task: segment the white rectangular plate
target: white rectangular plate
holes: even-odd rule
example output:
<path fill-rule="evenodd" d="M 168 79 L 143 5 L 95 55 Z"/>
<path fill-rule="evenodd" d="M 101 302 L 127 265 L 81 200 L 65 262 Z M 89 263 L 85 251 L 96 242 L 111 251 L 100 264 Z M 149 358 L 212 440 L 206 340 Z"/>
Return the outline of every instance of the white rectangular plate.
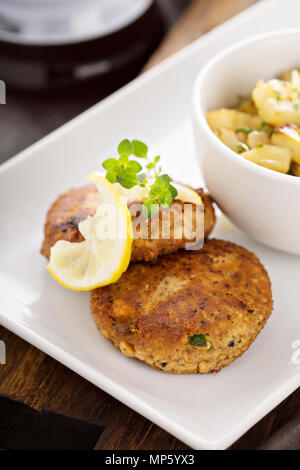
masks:
<path fill-rule="evenodd" d="M 125 137 L 145 140 L 153 151 L 161 154 L 165 168 L 171 169 L 172 175 L 183 182 L 196 186 L 204 184 L 194 153 L 190 120 L 190 95 L 194 77 L 206 60 L 219 50 L 241 38 L 271 29 L 299 25 L 300 3 L 296 0 L 290 0 L 282 16 L 283 2 L 277 0 L 264 2 L 229 21 L 113 95 L 9 161 L 0 167 L 0 213 L 1 223 L 0 270 L 0 320 L 3 325 L 165 429 L 195 449 L 223 449 L 231 444 L 275 406 L 300 385 L 300 366 L 291 360 L 293 342 L 300 339 L 299 279 L 300 259 L 267 248 L 255 242 L 229 224 L 221 217 L 213 234 L 217 237 L 234 241 L 257 253 L 269 272 L 273 286 L 275 309 L 265 328 L 253 345 L 241 358 L 217 375 L 172 375 L 157 371 L 136 360 L 129 359 L 123 356 L 98 334 L 89 312 L 89 294 L 68 291 L 57 285 L 45 269 L 45 261 L 39 253 L 42 237 L 42 228 L 47 208 L 57 195 L 70 187 L 86 183 L 85 175 L 100 168 L 101 160 L 114 154 L 118 141 Z"/>

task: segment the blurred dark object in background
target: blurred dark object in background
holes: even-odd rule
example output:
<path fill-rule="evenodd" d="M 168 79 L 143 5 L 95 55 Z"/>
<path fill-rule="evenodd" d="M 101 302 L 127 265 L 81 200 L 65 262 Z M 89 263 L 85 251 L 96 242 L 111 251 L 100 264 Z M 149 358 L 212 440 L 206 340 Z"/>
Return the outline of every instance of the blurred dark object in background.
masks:
<path fill-rule="evenodd" d="M 120 83 L 129 80 L 136 75 L 151 53 L 156 48 L 163 36 L 164 30 L 163 18 L 160 8 L 151 0 L 71 0 L 48 0 L 42 3 L 38 0 L 2 0 L 0 4 L 0 78 L 6 82 L 7 86 L 32 91 L 43 91 L 69 87 L 97 78 L 99 88 L 106 87 L 108 83 L 114 88 Z"/>
<path fill-rule="evenodd" d="M 158 5 L 164 18 L 165 24 L 168 28 L 170 28 L 180 15 L 183 10 L 192 0 L 155 0 Z"/>
<path fill-rule="evenodd" d="M 26 46 L 18 45 L 14 35 L 18 30 L 17 21 L 11 16 L 3 15 L 3 6 L 23 5 L 27 2 L 33 4 L 39 1 L 41 6 L 47 4 L 38 0 L 0 0 L 0 80 L 6 81 L 6 105 L 0 105 L 0 132 L 1 136 L 0 159 L 1 163 L 99 101 L 137 76 L 151 54 L 158 45 L 163 36 L 176 20 L 190 0 L 164 0 L 148 1 L 148 6 L 140 17 L 129 25 L 125 25 L 119 33 L 115 32 L 99 42 L 98 47 L 96 38 L 85 42 L 82 47 L 78 43 L 73 53 L 69 43 L 64 52 L 47 52 L 47 47 L 39 45 L 33 54 Z M 106 69 L 100 54 L 104 57 L 114 56 L 112 70 Z M 48 0 L 57 8 L 66 0 Z M 79 20 L 79 29 L 86 24 L 86 19 Z M 53 35 L 53 25 L 48 27 L 49 36 Z M 20 69 L 14 68 L 15 55 Z M 56 65 L 49 68 L 47 64 L 50 57 L 50 63 Z M 32 53 L 36 61 L 29 60 Z M 27 28 L 27 42 L 30 30 Z M 78 0 L 70 0 L 70 5 Z M 35 22 L 40 19 L 34 15 Z M 113 0 L 106 0 L 110 5 Z M 90 20 L 94 28 L 95 22 Z M 117 35 L 120 40 L 116 41 Z M 11 40 L 7 40 L 9 35 Z"/>

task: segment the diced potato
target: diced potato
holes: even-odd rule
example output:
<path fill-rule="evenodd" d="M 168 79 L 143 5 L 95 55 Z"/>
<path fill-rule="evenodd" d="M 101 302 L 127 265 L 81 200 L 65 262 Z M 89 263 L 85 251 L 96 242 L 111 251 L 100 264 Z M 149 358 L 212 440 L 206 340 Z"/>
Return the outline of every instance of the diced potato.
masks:
<path fill-rule="evenodd" d="M 276 128 L 276 129 L 271 138 L 272 144 L 275 145 L 289 148 L 292 152 L 292 158 L 296 163 L 300 164 L 300 129 L 296 126 L 292 124 L 287 124 Z"/>
<path fill-rule="evenodd" d="M 206 116 L 209 125 L 213 130 L 225 128 L 235 131 L 241 127 L 248 127 L 255 130 L 259 129 L 262 123 L 262 119 L 257 116 L 255 116 L 242 112 L 235 110 L 222 108 L 217 110 L 208 112 Z"/>
<path fill-rule="evenodd" d="M 247 143 L 247 133 L 246 133 L 242 131 L 238 131 L 237 133 L 236 131 L 236 135 L 239 142 L 243 143 Z"/>
<path fill-rule="evenodd" d="M 267 85 L 265 84 L 263 80 L 259 80 L 257 83 L 256 87 L 253 89 L 252 94 L 252 98 L 254 102 L 257 109 L 258 109 L 258 111 L 265 101 L 269 98 Z"/>
<path fill-rule="evenodd" d="M 271 145 L 265 145 L 265 146 L 247 151 L 241 154 L 244 158 L 252 162 L 267 168 L 283 173 L 288 173 L 291 164 L 292 152 L 287 148 L 278 147 Z"/>
<path fill-rule="evenodd" d="M 299 70 L 293 70 L 291 73 L 291 78 L 290 80 L 292 89 L 294 90 L 298 90 L 300 86 L 300 75 L 298 71 Z"/>
<path fill-rule="evenodd" d="M 296 163 L 297 162 L 292 162 L 291 165 L 291 172 L 296 176 L 300 177 L 300 164 Z"/>
<path fill-rule="evenodd" d="M 219 129 L 215 131 L 216 134 L 223 143 L 230 148 L 236 152 L 237 152 L 240 142 L 237 137 L 235 133 L 231 130 L 222 128 L 224 129 Z"/>
<path fill-rule="evenodd" d="M 223 143 L 234 151 L 239 153 L 246 159 L 267 168 L 284 173 L 290 172 L 300 178 L 300 70 L 294 69 L 283 74 L 282 79 L 272 79 L 266 82 L 259 80 L 250 97 L 242 98 L 233 110 L 223 108 L 206 113 L 208 124 Z"/>
<path fill-rule="evenodd" d="M 259 116 L 266 122 L 275 126 L 284 124 L 288 122 L 300 125 L 300 94 L 292 87 L 297 85 L 298 75 L 293 75 L 293 85 L 289 82 L 283 82 L 279 80 L 271 80 L 266 83 L 261 80 L 258 82 L 252 93 L 252 97 L 258 110 Z"/>
<path fill-rule="evenodd" d="M 294 85 L 298 82 L 300 81 L 300 70 L 298 69 L 295 69 L 284 72 L 282 75 L 282 79 L 287 82 L 291 82 L 293 86 Z M 298 85 L 297 86 L 298 88 Z"/>
<path fill-rule="evenodd" d="M 300 106 L 298 111 L 294 106 L 292 101 L 283 101 L 279 102 L 274 99 L 270 98 L 261 106 L 259 110 L 259 114 L 263 120 L 275 126 L 280 126 L 286 124 L 287 122 L 295 124 L 300 126 Z"/>
<path fill-rule="evenodd" d="M 252 98 L 256 106 L 259 110 L 266 100 L 270 99 L 274 99 L 278 101 L 282 101 L 290 98 L 292 90 L 289 82 L 286 82 L 286 84 L 279 80 L 274 79 L 267 82 L 260 80 L 258 81 L 256 86 L 252 92 Z"/>
<path fill-rule="evenodd" d="M 242 98 L 239 102 L 235 108 L 236 110 L 247 113 L 247 114 L 256 115 L 257 115 L 257 109 L 251 97 L 247 98 Z"/>
<path fill-rule="evenodd" d="M 248 134 L 247 143 L 251 150 L 257 147 L 258 145 L 263 144 L 269 144 L 271 143 L 269 138 L 267 134 L 265 132 L 261 131 L 254 131 Z"/>

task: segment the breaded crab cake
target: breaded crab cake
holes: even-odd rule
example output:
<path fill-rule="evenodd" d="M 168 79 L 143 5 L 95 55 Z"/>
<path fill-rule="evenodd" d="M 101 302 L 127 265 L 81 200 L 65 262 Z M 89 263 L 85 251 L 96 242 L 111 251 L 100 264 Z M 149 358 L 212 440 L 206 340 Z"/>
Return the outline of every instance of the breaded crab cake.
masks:
<path fill-rule="evenodd" d="M 273 305 L 270 280 L 266 271 L 257 257 L 246 249 L 229 242 L 216 240 L 208 240 L 201 251 L 180 251 L 172 255 L 160 257 L 156 263 L 139 263 L 131 264 L 120 280 L 114 284 L 91 291 L 91 311 L 100 333 L 127 356 L 137 358 L 158 369 L 174 373 L 198 373 L 218 372 L 221 368 L 229 365 L 246 351 L 264 326 L 272 310 Z"/>
<path fill-rule="evenodd" d="M 47 214 L 44 230 L 44 237 L 41 252 L 46 258 L 50 258 L 50 248 L 59 240 L 66 240 L 72 242 L 80 242 L 84 240 L 78 229 L 79 222 L 94 214 L 99 204 L 99 198 L 96 186 L 92 185 L 87 185 L 82 187 L 72 189 L 61 195 L 51 206 Z M 184 247 L 187 241 L 186 237 L 176 238 L 174 235 L 174 222 L 175 218 L 171 216 L 170 237 L 164 239 L 162 236 L 161 224 L 162 214 L 168 212 L 168 209 L 162 209 L 159 214 L 151 219 L 146 229 L 146 233 L 144 238 L 138 238 L 134 239 L 132 247 L 131 261 L 137 261 L 139 260 L 150 261 L 162 255 L 175 252 Z M 196 191 L 201 197 L 203 202 L 204 218 L 204 228 L 202 224 L 201 230 L 206 238 L 214 227 L 215 221 L 215 214 L 211 197 L 201 189 Z M 183 202 L 175 200 L 171 207 L 173 209 L 176 202 L 176 209 L 182 211 Z M 158 224 L 159 233 L 157 238 L 152 238 L 153 228 L 152 226 Z M 192 225 L 195 226 L 196 204 L 192 204 L 193 212 L 192 221 Z M 131 205 L 128 206 L 130 211 Z"/>

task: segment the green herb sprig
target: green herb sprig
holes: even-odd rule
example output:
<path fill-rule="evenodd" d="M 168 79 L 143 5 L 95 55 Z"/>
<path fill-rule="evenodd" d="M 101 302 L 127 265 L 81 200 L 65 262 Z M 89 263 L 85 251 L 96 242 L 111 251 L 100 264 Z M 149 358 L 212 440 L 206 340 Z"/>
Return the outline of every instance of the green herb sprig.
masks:
<path fill-rule="evenodd" d="M 130 189 L 136 186 L 146 187 L 149 191 L 149 198 L 143 203 L 142 210 L 144 217 L 151 218 L 157 214 L 160 207 L 169 207 L 178 194 L 176 188 L 171 184 L 172 180 L 167 174 L 161 174 L 162 169 L 158 164 L 160 160 L 160 156 L 155 156 L 152 160 L 148 156 L 148 148 L 146 144 L 138 140 L 131 140 L 125 139 L 119 144 L 118 149 L 119 158 L 110 158 L 104 161 L 102 165 L 106 172 L 105 178 L 113 184 L 118 183 L 126 189 Z M 146 161 L 144 167 L 137 161 L 129 157 L 133 156 Z M 148 178 L 154 176 L 154 182 L 150 184 Z"/>

